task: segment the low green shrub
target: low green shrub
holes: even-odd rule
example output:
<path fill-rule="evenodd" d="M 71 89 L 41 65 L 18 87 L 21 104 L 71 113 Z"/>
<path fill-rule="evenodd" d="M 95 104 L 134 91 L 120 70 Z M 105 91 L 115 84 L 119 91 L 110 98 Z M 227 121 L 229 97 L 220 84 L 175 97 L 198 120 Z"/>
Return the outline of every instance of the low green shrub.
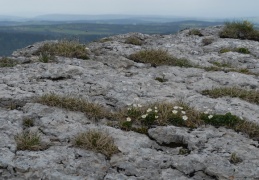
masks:
<path fill-rule="evenodd" d="M 225 26 L 221 32 L 219 32 L 219 36 L 222 38 L 228 38 L 243 39 L 254 40 L 259 41 L 259 33 L 258 31 L 254 29 L 254 27 L 252 23 L 248 21 L 238 22 L 238 21 L 236 22 L 227 22 L 226 21 Z"/>

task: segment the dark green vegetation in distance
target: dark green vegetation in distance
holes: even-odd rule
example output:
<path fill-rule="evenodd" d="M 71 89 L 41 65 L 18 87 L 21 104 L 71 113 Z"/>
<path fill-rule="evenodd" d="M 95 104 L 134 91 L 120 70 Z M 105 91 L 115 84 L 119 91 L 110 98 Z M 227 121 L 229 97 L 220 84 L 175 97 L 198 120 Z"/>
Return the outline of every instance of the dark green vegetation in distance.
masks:
<path fill-rule="evenodd" d="M 89 59 L 88 55 L 88 51 L 86 50 L 86 46 L 79 43 L 80 42 L 75 41 L 71 41 L 63 40 L 64 41 L 60 41 L 57 43 L 47 43 L 42 46 L 37 50 L 36 54 L 42 56 L 41 58 L 43 62 L 48 62 L 48 59 L 51 57 L 48 57 L 48 55 L 53 56 L 58 55 L 56 56 L 61 56 L 74 58 L 85 59 Z"/>
<path fill-rule="evenodd" d="M 203 96 L 204 95 L 207 95 L 213 98 L 217 98 L 227 96 L 232 97 L 236 97 L 251 103 L 259 104 L 259 91 L 253 90 L 249 90 L 243 89 L 236 87 L 224 87 L 220 88 L 215 88 L 210 90 L 206 90 L 202 91 Z"/>
<path fill-rule="evenodd" d="M 66 96 L 61 96 L 54 94 L 47 94 L 39 98 L 38 102 L 47 105 L 56 107 L 63 108 L 73 111 L 80 111 L 86 114 L 87 117 L 91 119 L 99 119 L 106 118 L 108 121 L 107 125 L 118 127 L 124 130 L 130 130 L 146 134 L 149 128 L 154 125 L 158 125 L 163 126 L 172 125 L 191 128 L 196 128 L 202 125 L 209 124 L 218 127 L 222 126 L 228 128 L 232 129 L 238 132 L 242 132 L 248 134 L 250 138 L 259 139 L 259 126 L 255 123 L 245 120 L 229 113 L 223 114 L 215 114 L 211 113 L 208 110 L 204 112 L 198 111 L 186 104 L 182 102 L 178 102 L 173 104 L 169 103 L 158 103 L 146 105 L 134 104 L 129 107 L 124 107 L 120 110 L 113 112 L 108 111 L 103 107 L 97 104 L 90 103 L 82 99 Z M 83 146 L 81 141 L 75 144 L 79 145 L 78 146 L 82 145 Z"/>
<path fill-rule="evenodd" d="M 225 23 L 225 27 L 223 29 L 219 34 L 220 37 L 223 38 L 232 38 L 245 40 L 244 39 L 259 41 L 259 31 L 257 30 L 255 30 L 254 26 L 251 22 L 247 21 L 240 22 L 236 21 L 238 22 L 229 22 Z"/>
<path fill-rule="evenodd" d="M 171 55 L 166 51 L 161 49 L 155 50 L 157 49 L 150 49 L 148 50 L 142 50 L 140 51 L 130 55 L 129 58 L 130 59 L 136 62 L 147 63 L 149 63 L 154 67 L 162 65 L 167 65 L 185 67 L 193 67 L 193 66 L 190 61 L 189 61 L 186 59 L 180 59 L 176 58 Z"/>
<path fill-rule="evenodd" d="M 47 40 L 59 40 L 61 39 L 78 40 L 83 43 L 86 43 L 100 39 L 104 37 L 107 37 L 112 35 L 121 34 L 132 32 L 138 32 L 148 34 L 164 34 L 175 33 L 182 29 L 194 27 L 204 27 L 222 24 L 221 22 L 190 21 L 180 21 L 182 22 L 162 23 L 130 24 L 101 24 L 98 22 L 93 23 L 85 22 L 73 22 L 75 23 L 67 22 L 53 22 L 46 24 L 48 22 L 32 22 L 38 25 L 23 25 L 20 23 L 15 23 L 11 26 L 0 26 L 0 50 L 1 48 L 0 56 L 9 56 L 14 51 L 32 44 L 36 42 Z"/>

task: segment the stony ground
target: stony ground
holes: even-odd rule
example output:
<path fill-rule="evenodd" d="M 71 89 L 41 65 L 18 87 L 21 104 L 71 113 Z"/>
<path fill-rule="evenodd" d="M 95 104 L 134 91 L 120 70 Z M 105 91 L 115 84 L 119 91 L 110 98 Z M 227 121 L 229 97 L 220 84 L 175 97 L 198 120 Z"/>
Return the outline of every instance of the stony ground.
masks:
<path fill-rule="evenodd" d="M 57 61 L 52 63 L 42 63 L 38 61 L 38 57 L 32 54 L 44 43 L 39 43 L 13 53 L 13 58 L 21 63 L 11 68 L 0 68 L 0 179 L 16 180 L 27 179 L 97 180 L 99 179 L 112 180 L 116 179 L 121 180 L 125 179 L 138 180 L 147 179 L 151 180 L 192 179 L 198 180 L 223 179 L 235 180 L 252 179 L 259 179 L 259 159 L 258 142 L 249 138 L 244 134 L 235 132 L 229 129 L 206 126 L 195 129 L 171 126 L 159 126 L 151 128 L 146 135 L 130 131 L 124 131 L 106 125 L 104 120 L 97 124 L 88 119 L 83 113 L 73 112 L 36 103 L 32 99 L 47 93 L 54 93 L 62 95 L 75 95 L 93 102 L 99 103 L 112 110 L 116 110 L 133 103 L 146 104 L 156 102 L 173 102 L 181 100 L 202 111 L 206 107 L 211 109 L 216 113 L 224 114 L 228 112 L 256 123 L 259 121 L 259 106 L 236 98 L 225 97 L 215 99 L 202 95 L 200 91 L 216 87 L 233 86 L 259 90 L 259 78 L 255 75 L 249 75 L 236 72 L 214 71 L 207 71 L 201 68 L 185 68 L 169 66 L 152 67 L 148 64 L 137 63 L 126 58 L 131 54 L 142 49 L 163 49 L 178 58 L 186 58 L 194 63 L 204 67 L 212 66 L 213 62 L 229 63 L 238 68 L 245 68 L 254 73 L 259 73 L 259 42 L 233 39 L 222 39 L 217 36 L 221 26 L 201 29 L 203 37 L 188 35 L 189 30 L 185 30 L 175 35 L 147 35 L 136 33 L 114 36 L 100 42 L 89 43 L 90 60 L 82 60 L 73 58 L 57 57 Z M 121 152 L 108 159 L 102 154 L 73 147 L 70 142 L 78 132 L 85 131 L 94 128 L 107 130 L 113 139 Z M 26 116 L 35 119 L 35 126 L 31 129 L 40 130 L 43 141 L 51 146 L 47 149 L 39 151 L 18 151 L 14 137 L 15 135 L 23 130 L 22 121 Z M 248 48 L 251 54 L 243 54 L 235 52 L 219 53 L 220 49 L 229 47 L 233 48 L 244 47 Z M 133 35 L 143 40 L 144 44 L 140 46 L 125 43 L 125 38 Z M 230 159 L 234 152 L 242 161 L 238 163 L 231 163 Z M 188 148 L 189 154 L 181 155 L 178 151 L 183 147 Z M 203 45 L 203 38 L 212 38 L 213 42 L 208 45 Z M 167 82 L 159 82 L 154 78 L 161 77 L 167 78 Z M 15 108 L 9 108 L 10 104 L 16 104 Z"/>

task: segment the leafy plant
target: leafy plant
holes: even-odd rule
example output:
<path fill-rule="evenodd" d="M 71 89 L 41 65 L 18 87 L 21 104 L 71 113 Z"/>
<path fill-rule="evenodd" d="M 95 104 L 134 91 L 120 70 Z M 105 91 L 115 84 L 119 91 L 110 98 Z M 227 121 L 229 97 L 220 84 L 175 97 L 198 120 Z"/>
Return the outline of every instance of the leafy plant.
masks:
<path fill-rule="evenodd" d="M 75 144 L 75 146 L 96 152 L 104 154 L 105 156 L 109 158 L 114 154 L 118 153 L 119 151 L 118 147 L 114 144 L 114 141 L 112 137 L 110 137 L 108 133 L 100 130 L 89 130 L 89 131 L 82 133 L 78 134 L 75 138 L 74 146 Z"/>

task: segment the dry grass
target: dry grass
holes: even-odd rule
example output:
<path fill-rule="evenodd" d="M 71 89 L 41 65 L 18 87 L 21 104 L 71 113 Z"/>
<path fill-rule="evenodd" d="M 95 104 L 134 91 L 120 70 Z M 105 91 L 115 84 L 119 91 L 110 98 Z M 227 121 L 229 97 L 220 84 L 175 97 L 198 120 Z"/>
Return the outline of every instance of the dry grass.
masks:
<path fill-rule="evenodd" d="M 87 117 L 96 120 L 101 119 L 109 116 L 109 112 L 106 111 L 101 105 L 92 103 L 80 98 L 66 96 L 62 96 L 55 94 L 47 94 L 40 97 L 35 101 L 37 102 L 45 105 L 63 108 L 72 111 L 79 111 L 85 113 Z"/>
<path fill-rule="evenodd" d="M 236 97 L 251 103 L 259 104 L 259 91 L 253 90 L 239 89 L 241 88 L 235 87 L 223 87 L 221 88 L 215 88 L 211 90 L 206 90 L 202 91 L 203 96 L 204 95 L 208 95 L 213 98 L 223 97 L 225 96 Z"/>
<path fill-rule="evenodd" d="M 5 57 L 4 57 L 0 59 L 0 67 L 14 67 L 17 63 L 17 62 L 9 58 Z"/>
<path fill-rule="evenodd" d="M 39 136 L 38 132 L 34 132 L 26 130 L 21 133 L 16 135 L 15 138 L 15 140 L 17 144 L 17 150 L 29 150 L 36 151 L 44 149 L 43 145 L 41 143 L 40 134 Z"/>
<path fill-rule="evenodd" d="M 79 42 L 75 41 L 70 41 L 64 40 L 57 43 L 49 43 L 45 44 L 38 49 L 36 53 L 37 55 L 41 55 L 43 54 L 51 56 L 61 56 L 73 58 L 85 59 L 89 59 L 88 54 L 88 52 L 85 45 L 79 44 Z M 42 59 L 45 61 L 47 58 Z"/>
<path fill-rule="evenodd" d="M 135 36 L 131 36 L 127 38 L 126 37 L 125 43 L 135 45 L 139 45 L 140 47 L 143 43 L 143 41 L 137 37 Z"/>
<path fill-rule="evenodd" d="M 202 39 L 202 42 L 204 46 L 208 45 L 213 43 L 214 39 L 212 38 L 206 38 Z"/>
<path fill-rule="evenodd" d="M 153 67 L 164 65 L 178 66 L 183 67 L 193 67 L 192 63 L 186 59 L 179 59 L 172 56 L 166 51 L 161 49 L 155 50 L 157 49 L 151 49 L 147 50 L 142 50 L 133 54 L 130 55 L 129 58 L 130 59 L 136 62 L 146 63 L 150 63 Z"/>
<path fill-rule="evenodd" d="M 82 148 L 103 154 L 109 158 L 114 154 L 118 153 L 119 152 L 118 148 L 114 143 L 113 138 L 109 136 L 109 134 L 100 130 L 91 130 L 86 132 L 78 134 L 75 139 L 74 145 L 78 147 Z"/>
<path fill-rule="evenodd" d="M 202 37 L 203 35 L 200 30 L 196 29 L 192 29 L 189 31 L 189 35 L 196 35 Z"/>

